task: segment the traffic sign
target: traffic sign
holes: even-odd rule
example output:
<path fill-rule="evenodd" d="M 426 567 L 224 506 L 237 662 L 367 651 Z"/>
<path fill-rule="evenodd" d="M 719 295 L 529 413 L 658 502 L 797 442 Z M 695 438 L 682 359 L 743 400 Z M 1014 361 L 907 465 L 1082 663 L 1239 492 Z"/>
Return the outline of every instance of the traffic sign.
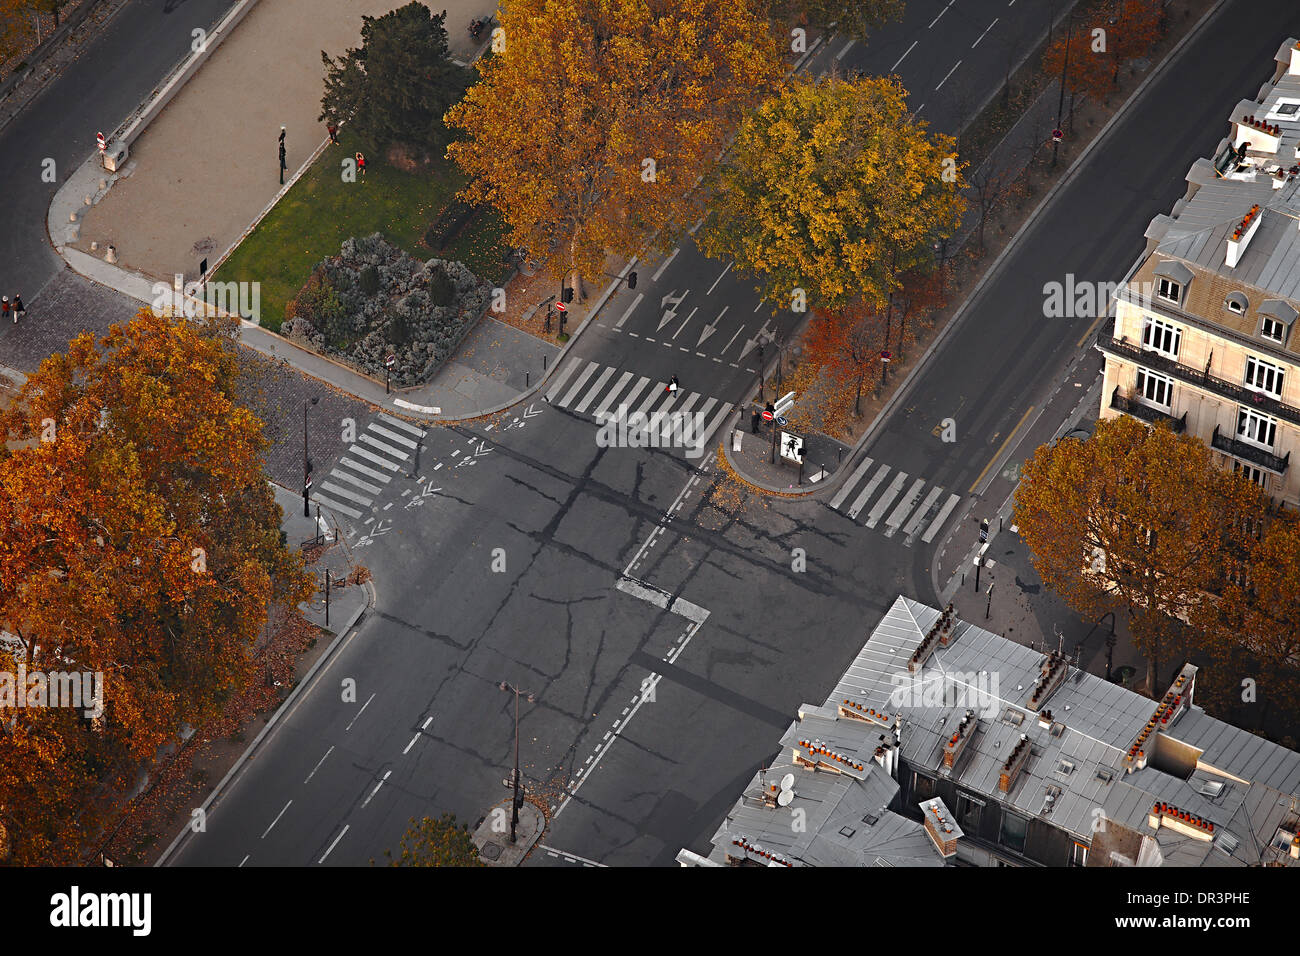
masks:
<path fill-rule="evenodd" d="M 774 417 L 773 412 L 765 408 L 762 413 L 762 417 L 764 421 L 772 421 Z"/>
<path fill-rule="evenodd" d="M 107 143 L 103 133 L 98 131 L 97 136 L 97 145 L 100 152 L 106 152 Z"/>
<path fill-rule="evenodd" d="M 563 302 L 557 302 L 554 306 L 555 310 L 560 313 L 567 313 L 567 308 Z"/>
<path fill-rule="evenodd" d="M 891 361 L 891 352 L 888 350 L 882 350 L 880 355 L 882 362 L 887 363 Z"/>
<path fill-rule="evenodd" d="M 1062 142 L 1063 138 L 1063 131 L 1058 128 L 1052 130 L 1052 138 L 1053 142 L 1058 143 Z"/>
<path fill-rule="evenodd" d="M 396 362 L 396 358 L 394 354 L 388 354 L 385 360 L 385 364 L 387 368 L 391 368 L 395 366 Z"/>
<path fill-rule="evenodd" d="M 784 426 L 788 424 L 787 418 L 783 417 L 777 417 L 776 420 L 777 425 Z"/>

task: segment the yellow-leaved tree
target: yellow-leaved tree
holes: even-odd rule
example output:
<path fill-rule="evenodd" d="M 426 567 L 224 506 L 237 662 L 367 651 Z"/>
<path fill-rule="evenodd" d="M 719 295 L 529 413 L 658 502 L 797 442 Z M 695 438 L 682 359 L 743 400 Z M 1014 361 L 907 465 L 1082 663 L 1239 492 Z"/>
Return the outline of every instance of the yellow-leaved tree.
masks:
<path fill-rule="evenodd" d="M 963 163 L 958 161 L 953 137 L 927 134 L 926 123 L 910 116 L 901 84 L 893 77 L 871 77 L 850 81 L 833 78 L 796 80 L 786 91 L 764 103 L 742 126 L 718 174 L 712 215 L 697 238 L 708 255 L 735 260 L 738 267 L 759 278 L 764 297 L 786 309 L 805 295 L 810 309 L 838 310 L 862 300 L 889 319 L 892 295 L 901 288 L 900 276 L 933 257 L 933 242 L 951 236 L 966 205 L 961 196 Z"/>
<path fill-rule="evenodd" d="M 447 153 L 471 178 L 462 198 L 495 205 L 510 226 L 512 244 L 528 250 L 557 274 L 599 275 L 609 253 L 629 257 L 640 251 L 652 232 L 661 231 L 659 246 L 666 246 L 700 215 L 703 198 L 695 188 L 747 111 L 778 83 L 781 73 L 781 42 L 754 0 L 516 0 L 503 8 L 491 55 L 476 64 L 482 78 L 446 116 L 447 125 L 464 130 L 464 137 L 450 146 Z"/>

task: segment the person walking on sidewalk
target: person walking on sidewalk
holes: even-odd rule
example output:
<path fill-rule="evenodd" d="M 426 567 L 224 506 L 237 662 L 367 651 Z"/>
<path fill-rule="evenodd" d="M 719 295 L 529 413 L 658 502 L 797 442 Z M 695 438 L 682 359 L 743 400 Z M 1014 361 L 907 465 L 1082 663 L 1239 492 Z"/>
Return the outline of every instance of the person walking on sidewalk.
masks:
<path fill-rule="evenodd" d="M 7 296 L 0 297 L 0 321 L 8 318 L 11 310 L 11 306 Z M 16 322 L 16 314 L 15 316 L 15 324 Z"/>
<path fill-rule="evenodd" d="M 337 135 L 338 131 L 338 127 L 335 123 L 331 122 L 327 124 L 327 130 L 331 145 L 339 145 L 339 141 Z"/>
<path fill-rule="evenodd" d="M 15 294 L 12 306 L 14 318 L 14 324 L 18 323 L 19 319 L 25 317 L 25 308 L 20 294 Z"/>

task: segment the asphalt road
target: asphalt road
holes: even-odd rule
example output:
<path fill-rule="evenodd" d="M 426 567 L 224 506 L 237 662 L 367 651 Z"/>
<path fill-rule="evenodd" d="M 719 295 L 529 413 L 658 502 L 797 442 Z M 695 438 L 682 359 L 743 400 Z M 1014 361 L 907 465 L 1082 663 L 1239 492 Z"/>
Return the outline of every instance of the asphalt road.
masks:
<path fill-rule="evenodd" d="M 29 308 L 37 301 L 37 294 L 64 265 L 49 243 L 46 222 L 50 203 L 62 182 L 96 149 L 96 132 L 108 134 L 131 112 L 190 47 L 192 29 L 207 28 L 233 4 L 232 0 L 130 0 L 89 43 L 84 51 L 0 132 L 0 181 L 5 184 L 3 209 L 5 228 L 0 231 L 0 287 L 8 293 L 21 291 Z M 56 182 L 41 182 L 45 160 L 54 159 Z"/>

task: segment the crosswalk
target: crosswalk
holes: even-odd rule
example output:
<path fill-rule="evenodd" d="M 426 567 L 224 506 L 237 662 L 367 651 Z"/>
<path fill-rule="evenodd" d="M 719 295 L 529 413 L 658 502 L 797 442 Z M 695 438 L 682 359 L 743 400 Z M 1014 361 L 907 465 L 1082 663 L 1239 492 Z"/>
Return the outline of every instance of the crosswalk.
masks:
<path fill-rule="evenodd" d="M 709 440 L 734 408 L 734 404 L 679 388 L 676 393 L 667 392 L 667 382 L 654 382 L 648 377 L 575 357 L 558 372 L 545 395 L 546 400 L 554 406 L 598 419 L 604 414 L 613 412 L 621 406 L 627 409 L 629 418 L 635 415 L 644 420 L 647 428 L 659 428 L 663 437 L 667 437 L 673 425 L 670 413 L 695 414 L 702 423 L 699 445 L 707 450 Z"/>
<path fill-rule="evenodd" d="M 870 501 L 874 501 L 861 523 L 871 529 L 880 528 L 885 537 L 892 537 L 901 530 L 909 545 L 920 532 L 923 543 L 930 544 L 961 499 L 958 494 L 949 494 L 944 498 L 945 489 L 934 484 L 927 489 L 928 482 L 925 478 L 910 476 L 906 472 L 892 470 L 886 463 L 872 469 L 876 463 L 871 457 L 864 457 L 830 501 L 829 506 L 857 522 Z"/>
<path fill-rule="evenodd" d="M 339 465 L 330 472 L 329 477 L 313 487 L 312 500 L 339 513 L 355 519 L 363 518 L 363 509 L 368 509 L 390 481 L 410 460 L 426 431 L 381 412 L 340 459 Z"/>

